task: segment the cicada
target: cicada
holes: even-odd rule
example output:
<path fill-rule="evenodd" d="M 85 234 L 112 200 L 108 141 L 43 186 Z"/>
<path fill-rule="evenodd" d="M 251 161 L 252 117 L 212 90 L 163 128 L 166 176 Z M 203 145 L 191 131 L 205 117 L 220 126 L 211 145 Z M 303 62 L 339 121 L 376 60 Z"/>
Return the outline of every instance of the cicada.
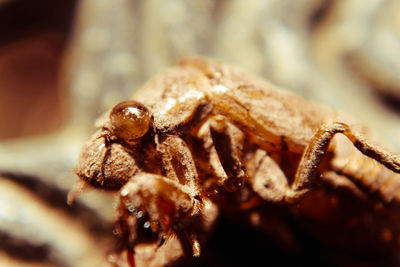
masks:
<path fill-rule="evenodd" d="M 230 214 L 234 219 L 239 214 L 264 214 L 262 210 L 266 204 L 286 210 L 297 218 L 302 228 L 324 244 L 360 253 L 379 255 L 393 255 L 400 246 L 399 202 L 400 198 L 400 157 L 377 144 L 369 129 L 353 122 L 341 113 L 310 102 L 301 97 L 282 90 L 242 70 L 214 60 L 199 57 L 182 59 L 178 66 L 164 72 L 147 83 L 129 100 L 118 104 L 97 121 L 98 130 L 83 147 L 76 172 L 82 181 L 95 187 L 119 192 L 115 232 L 132 265 L 140 248 L 147 247 L 155 255 L 164 251 L 166 260 L 162 264 L 170 263 L 184 254 L 201 256 L 201 246 L 219 214 Z M 162 249 L 169 244 L 173 249 L 168 252 Z"/>

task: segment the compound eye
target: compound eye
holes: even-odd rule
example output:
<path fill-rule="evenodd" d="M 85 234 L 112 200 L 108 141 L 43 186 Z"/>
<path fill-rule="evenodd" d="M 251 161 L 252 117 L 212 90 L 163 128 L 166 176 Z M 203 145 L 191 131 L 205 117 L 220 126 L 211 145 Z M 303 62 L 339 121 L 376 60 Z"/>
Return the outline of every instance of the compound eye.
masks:
<path fill-rule="evenodd" d="M 113 133 L 118 137 L 128 142 L 133 141 L 145 135 L 148 131 L 150 126 L 151 120 L 151 116 L 149 110 L 142 104 L 138 102 L 134 101 L 126 101 L 118 104 L 112 109 L 110 116 L 111 125 Z"/>

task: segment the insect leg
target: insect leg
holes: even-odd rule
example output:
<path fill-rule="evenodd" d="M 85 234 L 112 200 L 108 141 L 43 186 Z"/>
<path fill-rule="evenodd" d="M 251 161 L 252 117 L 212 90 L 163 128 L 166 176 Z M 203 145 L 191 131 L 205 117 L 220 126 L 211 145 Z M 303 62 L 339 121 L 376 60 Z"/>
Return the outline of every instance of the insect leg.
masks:
<path fill-rule="evenodd" d="M 162 138 L 158 142 L 157 149 L 161 156 L 162 162 L 162 166 L 166 176 L 171 179 L 176 181 L 183 185 L 185 185 L 192 190 L 193 196 L 194 196 L 200 193 L 199 186 L 198 175 L 194 161 L 190 150 L 184 140 L 177 136 L 172 135 Z"/>
<path fill-rule="evenodd" d="M 163 245 L 174 245 L 172 240 L 168 237 L 173 233 L 182 232 L 190 228 L 192 223 L 201 215 L 200 204 L 198 200 L 194 199 L 191 195 L 190 188 L 163 176 L 143 172 L 138 174 L 121 188 L 118 207 L 118 219 L 115 226 L 115 230 L 123 244 L 128 246 L 133 254 L 138 244 L 145 243 L 150 244 L 153 248 L 158 249 L 160 242 L 164 239 Z M 198 249 L 197 238 L 186 240 L 189 242 L 195 242 L 194 247 Z M 205 213 L 209 212 L 206 208 L 202 207 Z"/>
<path fill-rule="evenodd" d="M 164 171 L 167 177 L 177 184 L 185 188 L 187 195 L 193 201 L 193 210 L 190 216 L 196 217 L 199 220 L 198 225 L 202 225 L 201 230 L 205 230 L 209 229 L 215 220 L 218 212 L 216 208 L 206 197 L 202 195 L 200 188 L 198 175 L 191 151 L 184 140 L 177 136 L 172 135 L 166 137 L 159 141 L 157 148 L 162 158 Z M 182 244 L 186 254 L 190 252 L 196 257 L 200 257 L 200 244 L 197 238 L 197 234 L 198 230 L 192 231 L 191 226 L 186 226 L 182 223 L 176 222 L 176 224 L 170 226 L 176 233 Z"/>
<path fill-rule="evenodd" d="M 244 161 L 242 153 L 244 140 L 245 136 L 241 130 L 237 128 L 232 124 L 228 123 L 225 117 L 221 116 L 214 116 L 210 121 L 209 127 L 214 146 L 222 166 L 228 178 L 223 182 L 225 188 L 229 191 L 233 191 L 242 185 L 244 181 L 248 181 L 253 190 L 263 199 L 268 201 L 277 202 L 281 201 L 285 196 L 287 185 L 287 178 L 278 165 L 268 156 L 264 149 L 259 149 L 250 156 L 251 160 Z M 246 167 L 243 162 L 246 162 Z M 248 172 L 251 172 L 250 176 Z"/>
<path fill-rule="evenodd" d="M 185 230 L 180 230 L 182 231 L 176 231 L 176 234 L 182 245 L 183 252 L 187 255 L 193 255 L 193 257 L 200 257 L 201 252 L 200 245 L 199 240 L 198 242 L 197 236 L 194 232 L 190 232 Z"/>
<path fill-rule="evenodd" d="M 286 194 L 285 200 L 289 202 L 295 202 L 300 199 L 309 191 L 316 181 L 318 168 L 322 161 L 328 149 L 330 142 L 337 133 L 344 134 L 353 144 L 359 151 L 369 157 L 374 159 L 389 169 L 397 173 L 400 173 L 400 158 L 396 155 L 387 151 L 385 151 L 377 146 L 369 143 L 364 137 L 352 131 L 348 125 L 338 122 L 336 122 L 331 124 L 322 126 L 313 137 L 304 152 L 296 172 L 294 181 L 290 189 L 289 187 Z"/>
<path fill-rule="evenodd" d="M 284 199 L 287 186 L 288 188 L 287 178 L 280 167 L 265 151 L 266 150 L 258 149 L 250 155 L 250 159 L 246 161 L 246 170 L 249 176 L 249 182 L 253 190 L 263 199 L 267 201 L 274 202 L 279 202 Z"/>
<path fill-rule="evenodd" d="M 242 132 L 232 125 L 228 125 L 225 118 L 221 116 L 216 116 L 210 120 L 210 131 L 212 140 L 222 166 L 228 178 L 224 182 L 224 187 L 229 191 L 234 191 L 239 188 L 248 177 L 244 169 L 241 150 L 242 150 L 244 138 Z"/>

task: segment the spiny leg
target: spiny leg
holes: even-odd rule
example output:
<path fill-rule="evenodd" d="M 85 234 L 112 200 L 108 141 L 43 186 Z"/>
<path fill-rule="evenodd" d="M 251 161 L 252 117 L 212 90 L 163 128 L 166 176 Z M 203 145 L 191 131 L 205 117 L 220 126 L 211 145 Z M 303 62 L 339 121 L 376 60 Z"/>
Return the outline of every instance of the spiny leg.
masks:
<path fill-rule="evenodd" d="M 178 238 L 180 233 L 188 233 L 187 240 L 181 240 L 182 245 L 189 244 L 193 249 L 193 251 L 187 251 L 195 256 L 199 256 L 200 250 L 196 235 L 192 233 L 191 224 L 199 218 L 203 218 L 210 211 L 205 208 L 201 207 L 199 201 L 193 198 L 187 190 L 188 188 L 175 181 L 162 176 L 143 172 L 138 174 L 125 185 L 121 188 L 118 209 L 118 218 L 115 229 L 124 245 L 127 245 L 133 255 L 135 252 L 135 247 L 139 244 L 143 243 L 152 244 L 153 249 L 158 250 L 162 244 L 172 245 L 173 240 L 168 237 L 173 233 L 177 234 Z"/>
<path fill-rule="evenodd" d="M 196 199 L 195 204 L 198 200 L 203 201 L 207 201 L 203 195 L 202 197 L 198 179 L 198 175 L 191 151 L 185 141 L 179 137 L 174 135 L 173 135 L 158 139 L 157 150 L 161 155 L 164 171 L 167 177 L 183 186 L 189 194 L 191 198 Z M 174 230 L 181 242 L 186 254 L 192 253 L 194 257 L 199 257 L 201 249 L 196 233 L 190 229 L 174 229 Z M 199 213 L 202 208 L 197 205 L 195 213 Z M 203 208 L 202 213 L 206 212 Z"/>
<path fill-rule="evenodd" d="M 328 149 L 330 142 L 337 133 L 344 134 L 353 144 L 359 151 L 367 156 L 372 158 L 394 172 L 400 173 L 400 158 L 394 154 L 383 150 L 377 146 L 371 144 L 362 136 L 352 131 L 348 125 L 338 122 L 336 122 L 331 124 L 322 126 L 313 137 L 304 152 L 296 172 L 294 181 L 291 187 L 287 191 L 285 199 L 286 201 L 291 203 L 300 200 L 305 194 L 309 192 L 312 187 L 316 182 L 318 178 L 317 176 L 318 168 L 322 161 Z"/>

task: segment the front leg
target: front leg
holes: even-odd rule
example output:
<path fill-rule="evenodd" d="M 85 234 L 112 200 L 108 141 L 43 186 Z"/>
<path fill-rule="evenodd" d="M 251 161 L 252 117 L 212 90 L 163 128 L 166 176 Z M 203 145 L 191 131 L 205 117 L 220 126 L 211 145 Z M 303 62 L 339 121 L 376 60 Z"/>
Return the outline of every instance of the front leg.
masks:
<path fill-rule="evenodd" d="M 192 153 L 184 140 L 176 135 L 168 135 L 166 136 L 158 136 L 157 141 L 157 150 L 161 157 L 162 163 L 162 168 L 164 173 L 170 180 L 175 182 L 183 187 L 191 198 L 197 202 L 201 206 L 210 205 L 211 201 L 207 199 L 207 197 L 202 194 L 202 190 L 200 186 L 199 179 Z M 196 257 L 200 256 L 200 244 L 197 238 L 197 233 L 189 228 L 177 225 L 174 230 L 180 240 L 181 241 L 186 254 L 191 253 Z M 201 207 L 199 207 L 197 213 L 202 213 L 203 211 Z M 207 214 L 203 214 L 200 216 L 210 216 Z M 215 220 L 212 218 L 211 223 Z"/>
<path fill-rule="evenodd" d="M 199 256 L 200 251 L 199 242 L 197 239 L 198 235 L 203 236 L 209 231 L 218 214 L 216 206 L 212 202 L 205 198 L 200 201 L 192 196 L 190 188 L 166 177 L 143 172 L 136 175 L 131 179 L 121 188 L 118 209 L 118 219 L 115 227 L 115 231 L 124 248 L 128 247 L 129 253 L 133 263 L 136 253 L 149 255 L 138 258 L 145 258 L 154 257 L 148 254 L 156 255 L 159 249 L 166 253 L 163 265 L 168 264 L 185 254 Z M 165 247 L 171 249 L 166 251 Z"/>

